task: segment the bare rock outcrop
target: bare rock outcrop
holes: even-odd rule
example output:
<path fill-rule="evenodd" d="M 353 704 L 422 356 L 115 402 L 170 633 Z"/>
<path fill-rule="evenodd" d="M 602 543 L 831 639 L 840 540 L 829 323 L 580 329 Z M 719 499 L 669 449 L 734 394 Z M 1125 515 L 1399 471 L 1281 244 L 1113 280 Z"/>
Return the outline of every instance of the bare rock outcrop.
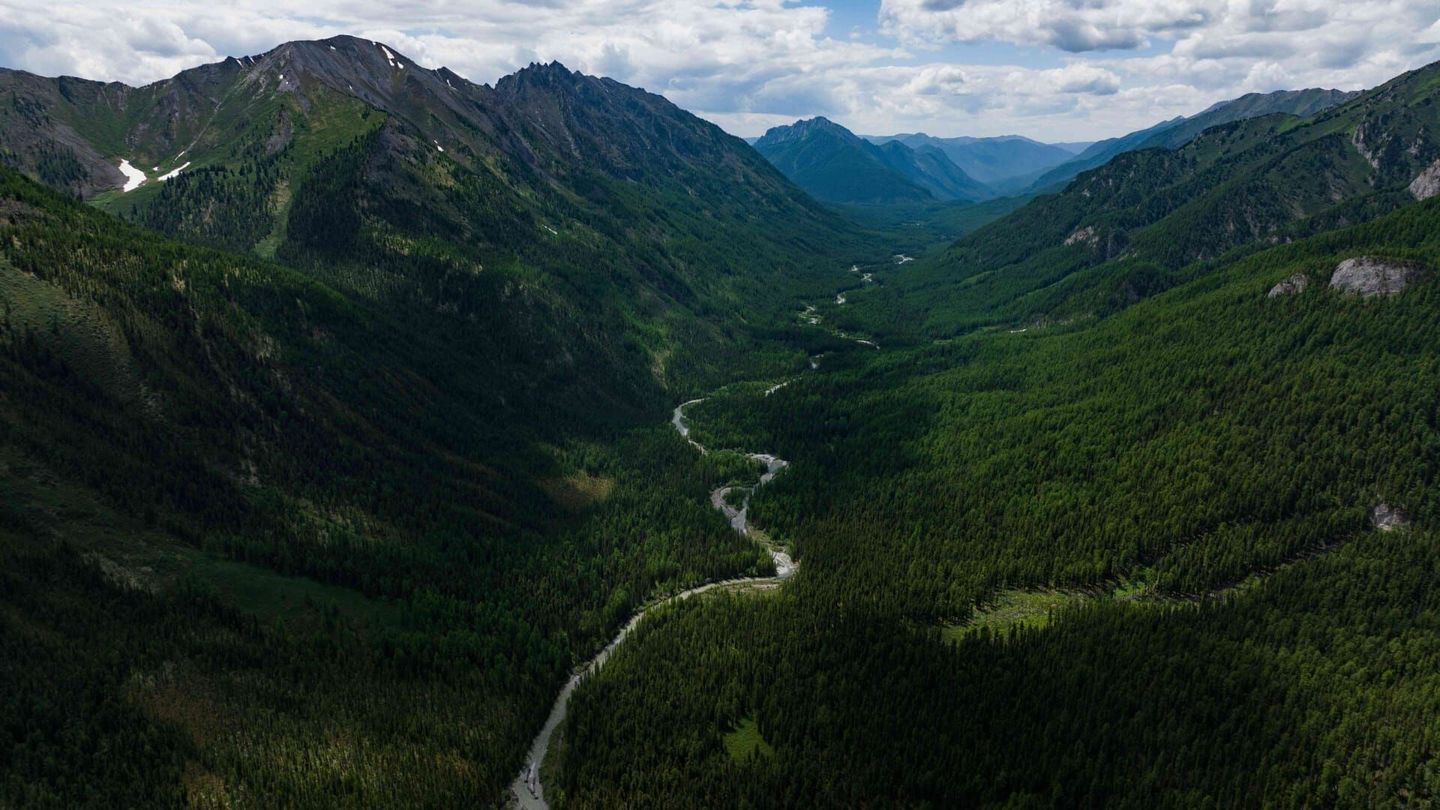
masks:
<path fill-rule="evenodd" d="M 1372 509 L 1371 518 L 1372 527 L 1380 531 L 1390 531 L 1408 526 L 1410 522 L 1409 517 L 1402 510 L 1385 503 L 1381 503 Z"/>
<path fill-rule="evenodd" d="M 1090 247 L 1094 247 L 1098 246 L 1100 237 L 1094 226 L 1086 226 L 1073 231 L 1064 241 L 1064 245 L 1069 246 L 1077 244 L 1084 244 Z"/>
<path fill-rule="evenodd" d="M 1303 293 L 1308 289 L 1310 282 L 1309 277 L 1303 273 L 1296 273 L 1277 284 L 1267 293 L 1267 298 L 1272 298 Z"/>
<path fill-rule="evenodd" d="M 1440 194 L 1440 160 L 1437 160 L 1419 174 L 1409 185 L 1409 190 L 1416 199 L 1422 201 Z"/>
<path fill-rule="evenodd" d="M 1378 295 L 1393 295 L 1402 291 L 1415 277 L 1418 268 L 1411 264 L 1372 257 L 1356 257 L 1342 262 L 1335 269 L 1329 283 L 1330 287 L 1346 294 L 1369 298 Z"/>

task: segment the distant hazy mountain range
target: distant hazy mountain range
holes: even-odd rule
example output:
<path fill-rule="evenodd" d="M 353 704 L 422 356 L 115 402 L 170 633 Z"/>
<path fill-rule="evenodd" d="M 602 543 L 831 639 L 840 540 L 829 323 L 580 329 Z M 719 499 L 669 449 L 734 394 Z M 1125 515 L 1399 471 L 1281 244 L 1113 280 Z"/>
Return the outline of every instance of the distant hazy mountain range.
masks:
<path fill-rule="evenodd" d="M 939 200 L 979 201 L 995 196 L 993 191 L 953 162 L 941 148 L 925 143 L 915 148 L 896 140 L 877 145 L 824 118 L 818 117 L 771 129 L 754 143 L 755 148 L 795 183 L 821 201 L 844 203 L 882 204 Z"/>
<path fill-rule="evenodd" d="M 1084 171 L 1102 166 L 1120 154 L 1147 148 L 1179 149 L 1210 127 L 1277 113 L 1308 117 L 1353 98 L 1355 94 L 1336 90 L 1311 89 L 1247 95 L 1217 104 L 1191 117 L 1180 116 L 1126 135 L 1097 142 L 1044 143 L 1018 135 L 991 137 L 937 137 L 922 133 L 858 136 L 825 118 L 815 118 L 771 129 L 764 137 L 749 141 L 787 176 L 818 199 L 829 202 L 875 204 L 925 200 L 977 201 L 995 197 L 1058 191 Z"/>
<path fill-rule="evenodd" d="M 938 149 L 969 175 L 1000 194 L 1022 189 L 1039 174 L 1073 159 L 1090 144 L 1074 144 L 1080 149 L 1068 149 L 1062 146 L 1043 143 L 1021 136 L 1013 135 L 984 138 L 966 137 L 940 138 L 921 133 L 865 137 L 875 143 L 901 143 L 913 148 L 930 147 Z"/>

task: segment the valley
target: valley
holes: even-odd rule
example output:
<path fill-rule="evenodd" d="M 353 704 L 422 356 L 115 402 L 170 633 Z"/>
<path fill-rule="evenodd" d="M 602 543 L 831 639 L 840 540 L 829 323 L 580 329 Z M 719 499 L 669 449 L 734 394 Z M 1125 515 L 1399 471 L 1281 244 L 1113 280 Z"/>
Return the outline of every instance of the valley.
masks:
<path fill-rule="evenodd" d="M 1440 798 L 1440 488 L 1440 196 L 1440 62 L 1359 91 L 1299 89 L 1245 95 L 1111 139 L 1050 144 L 1019 137 L 861 136 L 819 114 L 771 128 L 751 145 L 658 94 L 547 62 L 481 85 L 378 40 L 340 35 L 213 62 L 143 86 L 0 70 L 0 745 L 0 807 L 1037 807 L 1428 806 Z"/>
<path fill-rule="evenodd" d="M 763 533 L 748 524 L 746 517 L 750 495 L 757 489 L 770 482 L 789 463 L 768 454 L 749 453 L 747 457 L 763 466 L 764 470 L 751 486 L 723 486 L 710 493 L 711 506 L 724 515 L 732 528 L 740 535 L 753 538 L 769 554 L 775 569 L 774 576 L 731 579 L 701 584 L 672 595 L 650 600 L 636 612 L 604 649 L 580 667 L 562 689 L 545 724 L 531 746 L 525 767 L 509 789 L 520 808 L 548 808 L 540 778 L 553 734 L 564 722 L 570 696 L 583 678 L 599 670 L 610 656 L 631 634 L 650 611 L 713 591 L 751 591 L 778 587 L 796 573 L 796 565 L 787 553 L 763 537 Z M 703 455 L 707 450 L 689 439 L 689 429 L 683 409 L 703 400 L 691 400 L 676 407 L 672 417 L 673 427 Z M 738 488 L 746 492 L 738 507 L 729 498 Z"/>

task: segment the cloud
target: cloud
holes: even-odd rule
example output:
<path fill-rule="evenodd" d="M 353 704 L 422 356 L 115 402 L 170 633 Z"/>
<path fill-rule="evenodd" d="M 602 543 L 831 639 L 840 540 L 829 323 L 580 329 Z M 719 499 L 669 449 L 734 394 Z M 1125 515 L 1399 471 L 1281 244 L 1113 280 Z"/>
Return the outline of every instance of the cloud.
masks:
<path fill-rule="evenodd" d="M 1103 137 L 1143 127 L 1248 92 L 1307 86 L 1368 87 L 1440 55 L 1440 2 L 1420 0 L 876 0 L 875 29 L 856 36 L 848 17 L 843 30 L 832 35 L 830 0 L 307 0 L 302 9 L 268 0 L 0 0 L 0 64 L 50 75 L 65 74 L 142 84 L 221 57 L 260 53 L 286 41 L 349 33 L 386 42 L 420 66 L 447 66 L 477 82 L 490 82 L 533 61 L 558 60 L 575 69 L 642 86 L 741 134 L 757 134 L 772 124 L 820 113 L 868 134 L 921 129 L 938 134 L 1023 134 L 1054 140 Z M 966 43 L 1004 43 L 980 61 Z"/>
<path fill-rule="evenodd" d="M 945 41 L 972 42 L 995 40 L 1031 45 L 1050 45 L 1068 53 L 1105 49 L 1133 49 L 1142 46 L 1150 36 L 1179 33 L 1203 26 L 1224 13 L 1230 4 L 1224 0 L 882 0 L 880 16 L 884 29 L 908 42 Z"/>

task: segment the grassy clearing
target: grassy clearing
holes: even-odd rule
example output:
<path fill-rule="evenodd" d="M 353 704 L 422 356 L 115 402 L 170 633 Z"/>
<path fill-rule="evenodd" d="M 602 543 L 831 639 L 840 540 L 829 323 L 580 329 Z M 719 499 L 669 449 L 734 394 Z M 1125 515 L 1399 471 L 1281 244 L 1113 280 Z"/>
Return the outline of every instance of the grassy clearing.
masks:
<path fill-rule="evenodd" d="M 218 558 L 203 552 L 182 548 L 178 552 L 192 580 L 214 591 L 225 603 L 252 615 L 289 622 L 308 622 L 323 614 L 335 616 L 351 624 L 359 624 L 374 630 L 394 630 L 403 627 L 404 607 L 391 602 L 369 598 L 350 589 L 325 584 L 303 577 L 287 576 L 256 566 Z"/>
<path fill-rule="evenodd" d="M 999 593 L 991 604 L 983 608 L 976 608 L 970 621 L 963 624 L 947 625 L 942 628 L 942 638 L 952 642 L 987 631 L 1000 636 L 1013 628 L 1029 628 L 1038 629 L 1046 627 L 1058 611 L 1081 604 L 1094 597 L 1083 593 L 1054 590 L 1033 591 L 1019 590 L 1007 590 Z"/>
<path fill-rule="evenodd" d="M 550 498 L 567 511 L 574 513 L 582 512 L 607 500 L 613 492 L 616 483 L 613 477 L 595 476 L 581 470 L 566 476 L 542 480 L 540 484 Z"/>
<path fill-rule="evenodd" d="M 967 623 L 943 625 L 940 633 L 944 642 L 953 643 L 986 631 L 999 637 L 1014 628 L 1044 629 L 1063 610 L 1098 600 L 1127 604 L 1142 608 L 1172 607 L 1199 603 L 1194 599 L 1158 592 L 1153 588 L 1154 570 L 1144 567 L 1130 577 L 1121 579 L 1107 591 L 1099 592 L 1066 591 L 1053 589 L 1037 590 L 1012 589 L 999 592 L 990 603 L 974 609 L 971 619 Z M 1207 599 L 1228 599 L 1255 589 L 1276 571 L 1253 573 L 1233 585 L 1209 593 Z M 1306 554 L 1281 566 L 1286 567 L 1314 555 Z"/>
<path fill-rule="evenodd" d="M 755 755 L 767 760 L 774 756 L 774 750 L 761 734 L 755 716 L 742 719 L 735 729 L 725 734 L 723 741 L 726 749 L 732 760 L 738 763 L 744 763 Z"/>

